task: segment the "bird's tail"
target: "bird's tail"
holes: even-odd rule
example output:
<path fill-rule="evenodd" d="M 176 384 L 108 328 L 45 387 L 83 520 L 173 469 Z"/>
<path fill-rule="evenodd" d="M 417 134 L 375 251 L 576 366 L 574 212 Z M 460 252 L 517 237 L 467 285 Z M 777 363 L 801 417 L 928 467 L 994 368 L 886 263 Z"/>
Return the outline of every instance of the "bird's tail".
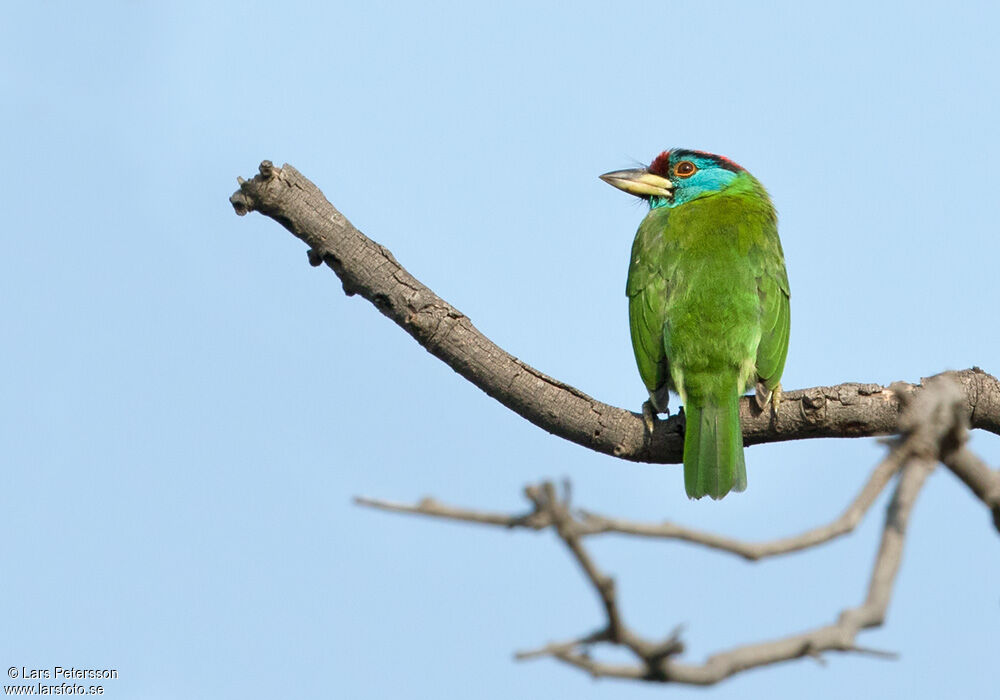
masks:
<path fill-rule="evenodd" d="M 719 500 L 731 491 L 744 491 L 747 484 L 742 435 L 738 409 L 739 395 L 734 391 L 732 396 L 716 404 L 709 396 L 703 406 L 684 405 L 686 425 L 683 457 L 686 493 L 689 497 L 698 499 L 706 495 Z"/>

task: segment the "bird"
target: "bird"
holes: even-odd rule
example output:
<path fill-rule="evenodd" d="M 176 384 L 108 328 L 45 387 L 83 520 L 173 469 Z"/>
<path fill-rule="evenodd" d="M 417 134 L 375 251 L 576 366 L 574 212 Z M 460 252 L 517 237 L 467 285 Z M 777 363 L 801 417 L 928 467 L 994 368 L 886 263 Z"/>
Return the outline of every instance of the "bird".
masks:
<path fill-rule="evenodd" d="M 738 399 L 753 386 L 757 408 L 776 411 L 781 398 L 780 380 L 786 361 L 790 329 L 790 292 L 782 247 L 778 235 L 776 211 L 765 188 L 753 175 L 730 159 L 702 151 L 675 148 L 661 152 L 648 167 L 608 172 L 599 177 L 610 185 L 647 201 L 649 209 L 633 241 L 626 288 L 632 344 L 638 369 L 650 397 L 643 405 L 643 419 L 650 434 L 659 413 L 668 413 L 668 391 L 680 395 L 685 419 L 683 456 L 685 489 L 688 497 L 720 499 L 730 492 L 744 492 L 747 482 Z"/>

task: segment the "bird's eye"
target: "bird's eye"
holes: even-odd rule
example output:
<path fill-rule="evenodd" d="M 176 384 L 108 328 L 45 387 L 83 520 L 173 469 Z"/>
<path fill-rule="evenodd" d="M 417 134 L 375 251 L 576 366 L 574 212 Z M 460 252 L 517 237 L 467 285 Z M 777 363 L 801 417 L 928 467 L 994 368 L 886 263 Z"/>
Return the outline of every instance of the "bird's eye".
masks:
<path fill-rule="evenodd" d="M 696 172 L 697 168 L 691 161 L 685 161 L 678 162 L 674 167 L 674 173 L 676 177 L 686 178 L 692 175 Z"/>

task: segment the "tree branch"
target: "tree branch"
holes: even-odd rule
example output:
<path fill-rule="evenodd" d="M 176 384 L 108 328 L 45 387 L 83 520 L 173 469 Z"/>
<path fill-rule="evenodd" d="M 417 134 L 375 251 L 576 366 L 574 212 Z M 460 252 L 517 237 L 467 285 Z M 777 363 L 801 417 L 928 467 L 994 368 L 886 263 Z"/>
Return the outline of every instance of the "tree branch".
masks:
<path fill-rule="evenodd" d="M 525 489 L 534 507 L 524 515 L 508 515 L 448 507 L 426 498 L 414 507 L 373 499 L 355 499 L 360 504 L 387 510 L 479 523 L 533 529 L 553 528 L 574 557 L 601 600 L 607 622 L 606 627 L 578 638 L 516 653 L 515 658 L 523 660 L 549 656 L 599 677 L 705 685 L 714 684 L 744 670 L 804 657 L 817 657 L 824 651 L 850 651 L 888 657 L 894 655 L 857 646 L 855 639 L 860 630 L 882 625 L 901 558 L 908 517 L 920 489 L 934 464 L 903 442 L 876 469 L 863 490 L 837 522 L 855 511 L 862 499 L 874 499 L 903 462 L 902 474 L 887 511 L 885 524 L 865 603 L 842 613 L 836 623 L 774 641 L 753 643 L 711 656 L 703 665 L 676 664 L 671 658 L 685 650 L 677 629 L 663 641 L 655 642 L 640 637 L 623 622 L 617 601 L 614 580 L 601 571 L 581 543 L 583 537 L 604 532 L 675 538 L 674 531 L 650 534 L 644 526 L 637 533 L 627 527 L 612 530 L 596 525 L 592 515 L 574 519 L 566 500 L 559 500 L 551 482 Z M 681 539 L 744 555 L 749 551 L 768 552 L 760 556 L 812 547 L 831 537 L 812 541 L 816 532 L 830 529 L 833 524 L 799 536 L 757 545 L 728 541 L 724 538 L 668 526 L 686 533 Z M 623 646 L 633 652 L 642 665 L 615 665 L 596 661 L 589 656 L 589 647 L 601 642 Z"/>
<path fill-rule="evenodd" d="M 536 509 L 527 516 L 508 518 L 478 518 L 473 521 L 514 526 L 522 525 L 525 517 L 536 517 L 536 523 L 549 522 L 569 550 L 600 598 L 607 622 L 604 628 L 570 641 L 551 643 L 539 648 L 516 653 L 515 658 L 525 660 L 548 656 L 586 671 L 593 676 L 699 685 L 710 685 L 749 669 L 804 657 L 818 657 L 823 651 L 849 651 L 891 657 L 890 653 L 859 647 L 854 640 L 861 630 L 882 625 L 891 596 L 892 587 L 900 564 L 908 519 L 917 495 L 935 463 L 916 455 L 905 462 L 896 490 L 888 508 L 878 555 L 871 575 L 868 594 L 863 605 L 843 611 L 836 623 L 778 640 L 747 645 L 713 655 L 700 665 L 679 664 L 672 659 L 685 650 L 677 629 L 659 643 L 644 639 L 629 628 L 621 618 L 614 580 L 600 570 L 582 544 L 581 537 L 586 533 L 571 515 L 566 501 L 557 499 L 554 486 L 549 483 L 526 490 Z M 626 647 L 637 657 L 640 665 L 615 665 L 594 660 L 589 653 L 590 647 L 600 642 Z M 425 501 L 422 513 L 451 518 L 463 513 L 457 509 L 429 509 Z M 405 512 L 419 512 L 410 509 L 392 507 Z M 901 445 L 896 451 L 906 451 Z"/>
<path fill-rule="evenodd" d="M 739 555 L 751 561 L 807 549 L 852 532 L 857 526 L 892 477 L 899 469 L 904 456 L 901 451 L 892 451 L 873 471 L 865 485 L 840 516 L 831 522 L 797 535 L 764 542 L 748 542 L 685 528 L 668 522 L 647 524 L 621 519 L 614 519 L 582 511 L 583 522 L 594 533 L 620 533 L 646 537 L 676 539 Z"/>
<path fill-rule="evenodd" d="M 820 658 L 824 651 L 848 651 L 892 658 L 894 654 L 857 646 L 856 639 L 860 631 L 883 625 L 901 560 L 909 518 L 921 487 L 939 459 L 951 460 L 958 465 L 955 469 L 986 504 L 991 505 L 998 492 L 993 473 L 963 447 L 967 410 L 962 388 L 946 376 L 927 381 L 926 391 L 902 395 L 903 413 L 899 421 L 903 436 L 891 442 L 891 452 L 876 469 L 844 514 L 832 523 L 795 537 L 754 546 L 668 524 L 648 525 L 617 521 L 570 508 L 568 495 L 560 499 L 551 482 L 525 489 L 533 509 L 518 516 L 447 507 L 427 498 L 414 506 L 357 498 L 358 503 L 383 509 L 514 528 L 553 529 L 565 544 L 601 601 L 607 623 L 603 628 L 569 641 L 551 643 L 516 655 L 521 660 L 550 657 L 599 677 L 704 685 L 713 684 L 746 670 L 805 657 Z M 858 606 L 844 610 L 835 622 L 777 640 L 753 643 L 712 655 L 702 665 L 682 664 L 674 658 L 685 650 L 677 630 L 661 641 L 650 641 L 633 632 L 622 618 L 614 580 L 602 571 L 582 543 L 585 536 L 608 532 L 653 537 L 677 538 L 753 558 L 815 546 L 853 528 L 896 472 L 900 474 L 889 505 L 865 600 Z M 590 648 L 600 642 L 621 646 L 631 651 L 638 663 L 630 665 L 609 664 L 591 658 Z"/>
<path fill-rule="evenodd" d="M 963 446 L 949 454 L 944 460 L 944 464 L 970 488 L 974 495 L 980 499 L 991 511 L 995 528 L 1000 532 L 1000 471 L 991 469 L 966 447 Z"/>
<path fill-rule="evenodd" d="M 964 395 L 960 388 L 954 383 L 939 377 L 928 381 L 929 392 L 937 398 L 933 401 L 914 401 L 912 407 L 908 407 L 901 422 L 902 429 L 922 434 L 924 443 L 920 446 L 924 454 L 941 460 L 991 511 L 995 528 L 1000 532 L 1000 472 L 990 468 L 966 447 L 968 439 L 969 414 Z M 921 426 L 934 426 L 933 430 Z"/>
<path fill-rule="evenodd" d="M 415 338 L 422 346 L 490 396 L 544 430 L 594 450 L 633 461 L 677 464 L 681 460 L 683 419 L 676 415 L 657 423 L 652 435 L 647 434 L 640 414 L 604 404 L 577 389 L 552 378 L 507 353 L 481 334 L 469 319 L 408 273 L 386 248 L 362 235 L 324 196 L 316 186 L 288 164 L 279 169 L 264 160 L 257 175 L 248 181 L 240 179 L 240 189 L 229 199 L 238 215 L 255 210 L 277 221 L 309 246 L 309 261 L 314 265 L 327 264 L 340 278 L 347 295 L 360 294 Z M 892 434 L 899 430 L 900 396 L 919 391 L 922 386 L 899 383 L 890 388 L 875 384 L 844 383 L 840 385 L 785 392 L 777 415 L 757 411 L 751 398 L 741 400 L 741 420 L 746 445 L 816 437 L 857 437 Z M 1000 434 L 1000 381 L 975 367 L 952 375 L 961 384 L 973 427 Z"/>
<path fill-rule="evenodd" d="M 681 526 L 671 522 L 647 523 L 605 516 L 581 509 L 572 512 L 574 533 L 579 537 L 611 533 L 658 539 L 673 539 L 735 554 L 752 561 L 814 547 L 853 531 L 900 466 L 907 453 L 902 450 L 892 450 L 873 471 L 865 485 L 840 516 L 831 522 L 797 535 L 763 542 L 749 542 Z M 540 507 L 531 494 L 536 489 L 552 489 L 547 481 L 539 486 L 528 486 L 525 491 L 535 507 L 524 514 L 509 514 L 450 506 L 426 497 L 414 505 L 365 497 L 354 497 L 355 504 L 392 512 L 414 514 L 473 523 L 537 530 L 546 529 L 556 524 L 549 509 Z"/>

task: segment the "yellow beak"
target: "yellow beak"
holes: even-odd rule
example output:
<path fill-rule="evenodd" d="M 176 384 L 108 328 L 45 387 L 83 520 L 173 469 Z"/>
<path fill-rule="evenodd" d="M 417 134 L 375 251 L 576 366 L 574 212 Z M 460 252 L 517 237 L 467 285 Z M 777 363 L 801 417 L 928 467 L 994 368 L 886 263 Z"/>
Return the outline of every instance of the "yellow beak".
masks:
<path fill-rule="evenodd" d="M 624 170 L 610 172 L 600 175 L 600 179 L 617 188 L 633 195 L 645 198 L 652 196 L 661 197 L 671 197 L 673 193 L 673 184 L 669 179 L 650 173 L 644 168 Z"/>

